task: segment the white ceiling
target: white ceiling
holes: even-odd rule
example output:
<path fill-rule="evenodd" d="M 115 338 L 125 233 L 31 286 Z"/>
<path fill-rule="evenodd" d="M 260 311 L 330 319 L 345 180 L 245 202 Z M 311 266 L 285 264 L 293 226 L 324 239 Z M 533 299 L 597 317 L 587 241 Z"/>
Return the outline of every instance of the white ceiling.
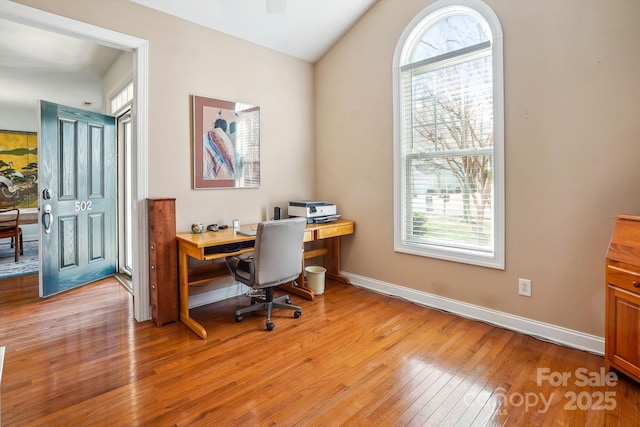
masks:
<path fill-rule="evenodd" d="M 334 45 L 377 0 L 130 0 L 140 4 L 234 36 L 297 58 L 315 63 L 330 47 Z"/>
<path fill-rule="evenodd" d="M 34 110 L 38 98 L 93 111 L 102 111 L 101 79 L 122 51 L 75 38 L 5 20 L 0 19 L 0 110 L 11 109 Z M 93 105 L 82 104 L 87 102 Z"/>
<path fill-rule="evenodd" d="M 5 20 L 0 20 L 0 65 L 3 69 L 7 67 L 20 68 L 37 68 L 55 72 L 87 70 L 100 76 L 109 68 L 120 51 L 90 42 L 17 23 Z"/>

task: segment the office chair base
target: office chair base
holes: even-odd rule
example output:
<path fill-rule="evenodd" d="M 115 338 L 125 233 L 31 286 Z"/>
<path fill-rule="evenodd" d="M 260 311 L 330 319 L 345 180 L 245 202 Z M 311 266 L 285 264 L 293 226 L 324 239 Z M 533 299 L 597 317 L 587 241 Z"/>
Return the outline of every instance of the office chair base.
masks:
<path fill-rule="evenodd" d="M 301 307 L 293 305 L 291 300 L 288 295 L 275 298 L 271 300 L 255 297 L 251 297 L 251 305 L 240 309 L 236 310 L 236 322 L 240 322 L 244 320 L 243 314 L 250 313 L 256 311 L 263 310 L 267 310 L 266 325 L 266 329 L 269 331 L 273 330 L 275 326 L 271 321 L 271 312 L 273 308 L 287 309 L 294 311 L 294 318 L 299 318 L 302 313 Z M 266 294 L 269 294 L 270 289 L 268 289 Z"/>

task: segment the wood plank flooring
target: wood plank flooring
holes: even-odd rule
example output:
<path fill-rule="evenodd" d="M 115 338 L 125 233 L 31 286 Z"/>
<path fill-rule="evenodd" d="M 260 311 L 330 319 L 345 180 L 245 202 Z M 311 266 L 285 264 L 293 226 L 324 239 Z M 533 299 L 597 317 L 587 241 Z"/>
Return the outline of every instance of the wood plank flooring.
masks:
<path fill-rule="evenodd" d="M 273 332 L 266 332 L 262 314 L 247 315 L 242 323 L 235 323 L 234 310 L 246 302 L 243 296 L 191 310 L 194 317 L 208 329 L 209 340 L 201 340 L 180 322 L 157 327 L 150 322 L 133 321 L 132 296 L 112 278 L 44 300 L 37 297 L 37 275 L 0 281 L 0 346 L 7 346 L 1 390 L 1 421 L 3 426 L 446 426 L 630 426 L 640 424 L 640 386 L 620 374 L 614 384 L 600 385 L 603 357 L 537 340 L 528 336 L 330 281 L 324 294 L 312 302 L 293 296 L 294 303 L 303 306 L 303 316 L 295 320 L 290 312 L 276 311 L 272 318 L 276 326 Z"/>

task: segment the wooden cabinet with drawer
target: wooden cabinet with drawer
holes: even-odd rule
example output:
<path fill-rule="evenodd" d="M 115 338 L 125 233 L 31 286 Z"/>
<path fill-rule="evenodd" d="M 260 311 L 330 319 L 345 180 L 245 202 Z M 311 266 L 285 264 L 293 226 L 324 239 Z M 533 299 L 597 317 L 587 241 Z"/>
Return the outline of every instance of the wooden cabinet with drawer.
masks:
<path fill-rule="evenodd" d="M 150 298 L 152 319 L 157 326 L 178 320 L 178 293 L 177 254 L 175 208 L 175 198 L 156 198 L 147 200 L 149 245 L 149 276 Z"/>
<path fill-rule="evenodd" d="M 607 369 L 613 368 L 640 382 L 640 220 L 640 216 L 618 215 L 616 224 L 609 247 L 606 260 L 606 306 L 605 329 L 605 365 Z"/>

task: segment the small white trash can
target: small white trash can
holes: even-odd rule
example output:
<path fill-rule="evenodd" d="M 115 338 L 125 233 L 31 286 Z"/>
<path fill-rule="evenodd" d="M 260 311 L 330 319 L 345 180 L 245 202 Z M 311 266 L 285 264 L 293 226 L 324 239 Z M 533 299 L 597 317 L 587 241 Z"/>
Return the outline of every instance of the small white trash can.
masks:
<path fill-rule="evenodd" d="M 322 267 L 318 266 L 310 266 L 305 268 L 307 275 L 307 286 L 313 291 L 315 295 L 321 295 L 324 293 L 325 285 L 325 275 L 326 269 Z"/>

